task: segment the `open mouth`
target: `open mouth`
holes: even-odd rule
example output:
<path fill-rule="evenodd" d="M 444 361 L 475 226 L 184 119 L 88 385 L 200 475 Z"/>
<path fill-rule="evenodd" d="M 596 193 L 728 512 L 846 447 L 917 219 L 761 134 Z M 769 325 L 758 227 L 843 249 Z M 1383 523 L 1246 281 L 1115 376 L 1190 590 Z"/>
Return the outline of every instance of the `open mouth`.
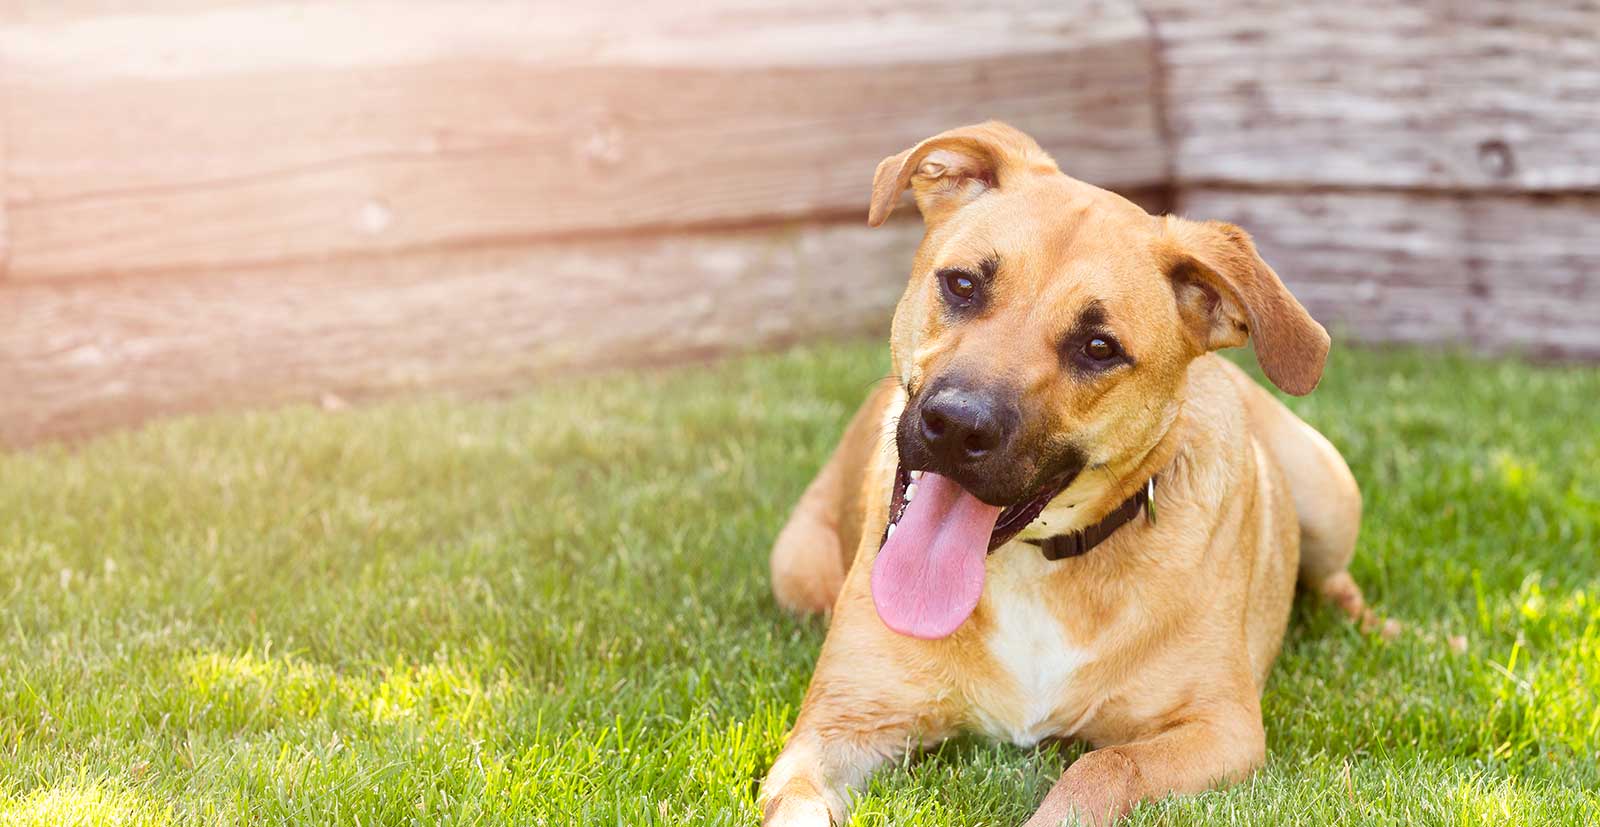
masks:
<path fill-rule="evenodd" d="M 1044 485 L 1033 497 L 1001 509 L 989 537 L 985 552 L 991 552 L 1008 542 L 1035 520 L 1047 505 L 1075 481 L 1078 472 L 1074 471 Z M 910 487 L 925 474 L 921 471 L 909 471 L 902 465 L 898 465 L 889 511 L 890 517 L 883 536 L 880 540 L 880 548 L 886 543 L 905 513 L 908 503 L 915 499 L 915 490 Z"/>
<path fill-rule="evenodd" d="M 897 467 L 888 523 L 872 571 L 871 588 L 878 614 L 888 627 L 899 633 L 923 639 L 938 639 L 952 634 L 971 615 L 981 597 L 987 553 L 1005 544 L 1037 518 L 1044 508 L 1077 477 L 1074 471 L 1043 485 L 1033 496 L 1007 507 L 988 505 L 950 478 L 930 472 L 909 471 L 902 466 Z"/>

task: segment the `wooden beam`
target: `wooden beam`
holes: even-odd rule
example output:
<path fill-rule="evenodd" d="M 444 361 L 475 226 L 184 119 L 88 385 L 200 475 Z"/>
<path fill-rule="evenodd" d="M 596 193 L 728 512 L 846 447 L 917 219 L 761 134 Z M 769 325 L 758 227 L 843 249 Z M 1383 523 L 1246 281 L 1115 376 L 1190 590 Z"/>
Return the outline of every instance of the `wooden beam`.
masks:
<path fill-rule="evenodd" d="M 675 361 L 831 334 L 885 331 L 922 228 L 913 213 L 873 231 L 861 223 L 795 225 L 776 229 L 686 234 L 643 239 L 446 250 L 290 266 L 89 282 L 14 282 L 0 287 L 0 442 L 18 446 L 46 438 L 79 435 L 164 414 L 235 406 L 318 400 L 328 393 L 355 399 L 423 388 L 480 392 L 525 387 L 538 377 L 569 368 Z"/>
<path fill-rule="evenodd" d="M 1585 1 L 1540 3 L 1360 0 L 1350 2 L 1285 4 L 1266 0 L 1227 0 L 1202 4 L 1181 0 L 1141 0 L 1153 20 L 1164 68 L 1166 113 L 1173 136 L 1177 185 L 1250 185 L 1283 189 L 1313 187 L 1562 192 L 1595 192 L 1600 182 L 1600 4 Z"/>
<path fill-rule="evenodd" d="M 1183 193 L 1180 207 L 1187 215 L 1233 221 L 1251 231 L 1267 260 L 1314 315 L 1335 330 L 1368 342 L 1455 343 L 1483 352 L 1516 352 L 1544 358 L 1600 358 L 1600 233 L 1600 194 L 1547 196 L 1463 195 L 1396 192 L 1267 193 L 1254 190 L 1208 189 Z"/>
<path fill-rule="evenodd" d="M 10 228 L 8 219 L 7 180 L 6 176 L 7 170 L 6 161 L 7 157 L 5 132 L 6 120 L 3 97 L 0 97 L 0 284 L 9 277 L 10 263 Z M 0 71 L 3 71 L 3 63 L 0 63 Z"/>
<path fill-rule="evenodd" d="M 560 7 L 492 2 L 412 4 L 391 2 L 260 5 L 10 25 L 0 31 L 0 48 L 14 64 L 4 83 L 12 101 L 12 272 L 21 280 L 236 266 L 459 243 L 592 235 L 628 229 L 725 226 L 809 216 L 863 214 L 865 189 L 879 159 L 949 126 L 996 116 L 1031 131 L 1076 176 L 1122 188 L 1161 184 L 1168 163 L 1155 116 L 1153 59 L 1145 20 L 1129 2 L 1023 2 L 977 11 L 924 0 L 888 12 L 845 2 L 782 5 L 726 0 L 711 5 L 598 2 Z"/>
<path fill-rule="evenodd" d="M 6 21 L 13 23 L 29 23 L 58 22 L 124 13 L 130 5 L 129 0 L 8 0 L 6 7 Z M 261 0 L 141 0 L 138 4 L 141 13 L 176 13 L 245 5 Z"/>
<path fill-rule="evenodd" d="M 10 128 L 13 118 L 10 109 L 9 91 L 4 79 L 12 74 L 12 68 L 4 48 L 0 48 L 0 284 L 5 281 L 9 274 L 10 246 L 9 203 L 13 189 L 11 181 L 9 159 Z"/>

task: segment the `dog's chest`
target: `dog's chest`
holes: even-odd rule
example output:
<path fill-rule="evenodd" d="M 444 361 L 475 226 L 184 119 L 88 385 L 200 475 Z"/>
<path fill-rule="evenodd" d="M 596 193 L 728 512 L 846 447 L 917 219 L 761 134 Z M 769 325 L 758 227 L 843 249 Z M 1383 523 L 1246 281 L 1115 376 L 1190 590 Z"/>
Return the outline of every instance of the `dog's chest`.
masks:
<path fill-rule="evenodd" d="M 1090 652 L 1070 644 L 1041 586 L 1049 564 L 1032 546 L 999 550 L 990 567 L 985 599 L 992 624 L 986 642 L 989 654 L 1005 678 L 975 698 L 974 720 L 980 730 L 991 737 L 1007 740 L 1028 747 L 1049 736 L 1067 735 L 1082 722 L 1083 715 L 1065 707 L 1075 675 L 1090 658 Z"/>

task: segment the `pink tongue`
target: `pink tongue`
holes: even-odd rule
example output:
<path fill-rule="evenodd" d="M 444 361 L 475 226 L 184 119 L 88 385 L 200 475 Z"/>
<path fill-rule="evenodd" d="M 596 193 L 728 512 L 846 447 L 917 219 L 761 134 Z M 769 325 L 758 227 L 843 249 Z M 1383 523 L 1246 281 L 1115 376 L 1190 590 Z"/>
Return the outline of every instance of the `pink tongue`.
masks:
<path fill-rule="evenodd" d="M 916 494 L 907 505 L 893 533 L 878 554 L 872 570 L 871 589 L 877 612 L 885 624 L 897 633 L 924 639 L 947 638 L 973 613 L 982 592 L 989 539 L 1003 508 L 987 505 L 952 480 L 932 473 L 924 473 L 916 483 Z"/>

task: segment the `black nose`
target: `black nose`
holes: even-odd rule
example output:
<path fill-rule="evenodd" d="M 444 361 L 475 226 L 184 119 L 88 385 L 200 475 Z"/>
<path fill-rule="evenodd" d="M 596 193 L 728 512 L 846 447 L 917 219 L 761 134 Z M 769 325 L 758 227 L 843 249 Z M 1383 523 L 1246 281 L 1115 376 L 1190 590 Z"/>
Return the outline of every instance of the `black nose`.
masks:
<path fill-rule="evenodd" d="M 954 387 L 946 387 L 939 390 L 923 402 L 920 412 L 922 434 L 929 451 L 945 462 L 957 467 L 978 461 L 1003 447 L 1009 435 L 1010 409 L 990 394 Z"/>

